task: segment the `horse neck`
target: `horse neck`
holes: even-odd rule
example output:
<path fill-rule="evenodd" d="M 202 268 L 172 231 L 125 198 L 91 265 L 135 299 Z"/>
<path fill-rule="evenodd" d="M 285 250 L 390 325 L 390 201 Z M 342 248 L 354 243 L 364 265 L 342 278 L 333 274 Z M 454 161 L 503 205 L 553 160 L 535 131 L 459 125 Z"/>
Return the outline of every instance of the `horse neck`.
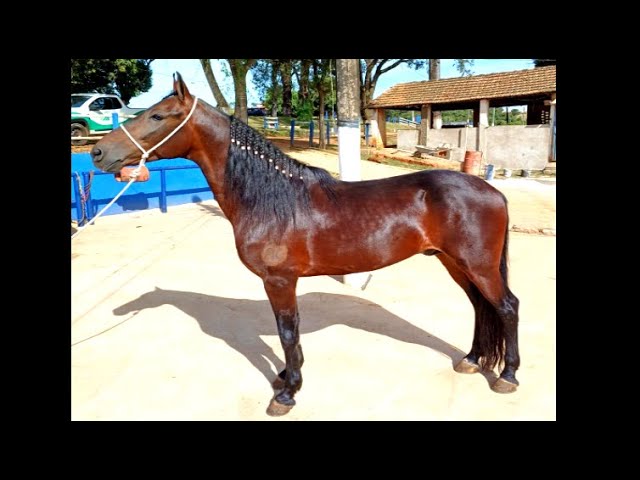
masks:
<path fill-rule="evenodd" d="M 225 194 L 224 187 L 225 172 L 230 142 L 229 118 L 211 107 L 197 117 L 194 141 L 187 157 L 192 160 L 199 166 L 221 209 L 228 218 L 232 220 L 235 209 Z"/>

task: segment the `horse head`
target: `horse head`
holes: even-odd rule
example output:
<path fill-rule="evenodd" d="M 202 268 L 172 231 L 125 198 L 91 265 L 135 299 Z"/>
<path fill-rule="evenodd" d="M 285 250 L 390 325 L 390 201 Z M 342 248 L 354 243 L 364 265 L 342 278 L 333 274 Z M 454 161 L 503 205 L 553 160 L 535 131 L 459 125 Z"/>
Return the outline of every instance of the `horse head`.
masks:
<path fill-rule="evenodd" d="M 125 128 L 133 139 L 146 151 L 152 149 L 146 161 L 151 161 L 170 158 L 187 157 L 193 142 L 193 122 L 189 121 L 173 134 L 166 142 L 154 149 L 154 147 L 171 135 L 174 130 L 188 117 L 196 100 L 190 93 L 180 74 L 174 74 L 173 90 L 169 95 L 136 117 L 127 122 Z M 123 128 L 117 128 L 102 138 L 90 152 L 95 166 L 101 170 L 114 173 L 119 171 L 125 166 L 139 163 L 143 153 L 134 142 L 126 134 Z"/>

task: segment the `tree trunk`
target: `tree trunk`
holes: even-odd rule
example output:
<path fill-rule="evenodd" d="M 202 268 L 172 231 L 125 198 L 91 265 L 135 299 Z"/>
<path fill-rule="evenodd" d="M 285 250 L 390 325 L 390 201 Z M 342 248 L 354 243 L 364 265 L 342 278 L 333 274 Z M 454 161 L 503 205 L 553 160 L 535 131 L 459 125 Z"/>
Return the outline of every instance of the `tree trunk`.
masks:
<path fill-rule="evenodd" d="M 230 107 L 220 89 L 215 77 L 210 63 L 210 59 L 200 59 L 201 64 L 203 68 L 205 75 L 212 92 L 218 108 L 228 111 Z"/>
<path fill-rule="evenodd" d="M 319 120 L 318 124 L 319 132 L 319 149 L 326 149 L 325 136 L 325 122 L 324 118 L 325 108 L 325 93 L 324 86 L 322 86 L 318 89 L 319 111 Z"/>
<path fill-rule="evenodd" d="M 372 99 L 375 89 L 376 81 L 373 77 L 373 68 L 375 65 L 375 60 L 371 59 L 365 59 L 365 68 L 360 86 L 360 116 L 364 123 L 372 119 L 373 113 L 371 109 L 365 108 Z"/>
<path fill-rule="evenodd" d="M 365 107 L 368 103 L 372 100 L 375 89 L 375 82 L 370 80 L 366 84 L 361 87 L 361 117 L 364 122 L 371 120 L 373 117 L 373 110 Z"/>
<path fill-rule="evenodd" d="M 272 59 L 271 83 L 272 87 L 271 104 L 271 116 L 277 116 L 278 112 L 278 86 L 277 79 L 278 73 L 280 66 L 280 62 L 276 59 Z"/>
<path fill-rule="evenodd" d="M 227 59 L 230 67 L 234 83 L 235 97 L 234 116 L 245 123 L 248 123 L 247 107 L 246 78 L 248 71 L 256 61 L 255 59 Z"/>
<path fill-rule="evenodd" d="M 431 81 L 440 79 L 440 59 L 429 59 L 429 80 Z M 439 111 L 432 111 L 432 124 L 430 127 L 436 128 L 440 128 L 442 121 L 442 113 Z"/>
<path fill-rule="evenodd" d="M 429 80 L 436 80 L 440 79 L 440 59 L 429 59 Z"/>
<path fill-rule="evenodd" d="M 311 63 L 312 63 L 310 59 L 302 59 L 300 76 L 299 103 L 300 105 L 304 105 L 307 101 L 309 97 L 309 78 Z"/>
<path fill-rule="evenodd" d="M 287 59 L 282 61 L 281 66 L 281 74 L 283 90 L 282 91 L 282 114 L 285 116 L 291 116 L 292 112 L 292 63 L 291 59 Z"/>

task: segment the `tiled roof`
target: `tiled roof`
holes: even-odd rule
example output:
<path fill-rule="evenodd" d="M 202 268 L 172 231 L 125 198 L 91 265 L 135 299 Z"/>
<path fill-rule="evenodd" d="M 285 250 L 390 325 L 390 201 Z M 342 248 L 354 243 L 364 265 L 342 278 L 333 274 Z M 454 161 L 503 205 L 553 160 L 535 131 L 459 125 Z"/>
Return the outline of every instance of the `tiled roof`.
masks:
<path fill-rule="evenodd" d="M 373 108 L 384 107 L 397 107 L 411 105 L 453 103 L 485 99 L 521 96 L 542 93 L 556 92 L 556 65 L 516 71 L 437 80 L 433 81 L 423 81 L 398 84 L 388 89 L 370 103 L 369 107 Z"/>

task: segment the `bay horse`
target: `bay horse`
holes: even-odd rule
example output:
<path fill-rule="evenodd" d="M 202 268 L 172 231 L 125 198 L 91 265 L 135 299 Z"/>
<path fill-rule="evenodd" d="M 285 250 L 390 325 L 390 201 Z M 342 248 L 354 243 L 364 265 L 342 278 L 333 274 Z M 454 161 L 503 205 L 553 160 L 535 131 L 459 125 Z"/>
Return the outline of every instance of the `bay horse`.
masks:
<path fill-rule="evenodd" d="M 519 300 L 508 288 L 508 213 L 506 197 L 481 178 L 463 173 L 443 170 L 422 171 L 383 179 L 349 182 L 337 180 L 325 170 L 303 164 L 286 155 L 252 128 L 191 95 L 180 74 L 176 72 L 170 94 L 138 116 L 105 136 L 91 150 L 94 166 L 106 172 L 118 173 L 124 166 L 140 163 L 140 149 L 148 161 L 181 157 L 192 160 L 200 167 L 220 207 L 232 225 L 239 258 L 248 269 L 261 278 L 274 314 L 285 359 L 285 368 L 274 381 L 276 391 L 267 410 L 268 415 L 285 415 L 295 404 L 294 396 L 302 384 L 301 369 L 304 359 L 299 337 L 299 317 L 296 293 L 297 278 L 321 275 L 339 275 L 376 270 L 418 254 L 435 256 L 464 290 L 475 309 L 475 328 L 470 352 L 453 368 L 460 373 L 472 373 L 504 367 L 491 389 L 499 393 L 512 393 L 520 383 L 514 377 L 520 363 L 517 334 Z"/>

